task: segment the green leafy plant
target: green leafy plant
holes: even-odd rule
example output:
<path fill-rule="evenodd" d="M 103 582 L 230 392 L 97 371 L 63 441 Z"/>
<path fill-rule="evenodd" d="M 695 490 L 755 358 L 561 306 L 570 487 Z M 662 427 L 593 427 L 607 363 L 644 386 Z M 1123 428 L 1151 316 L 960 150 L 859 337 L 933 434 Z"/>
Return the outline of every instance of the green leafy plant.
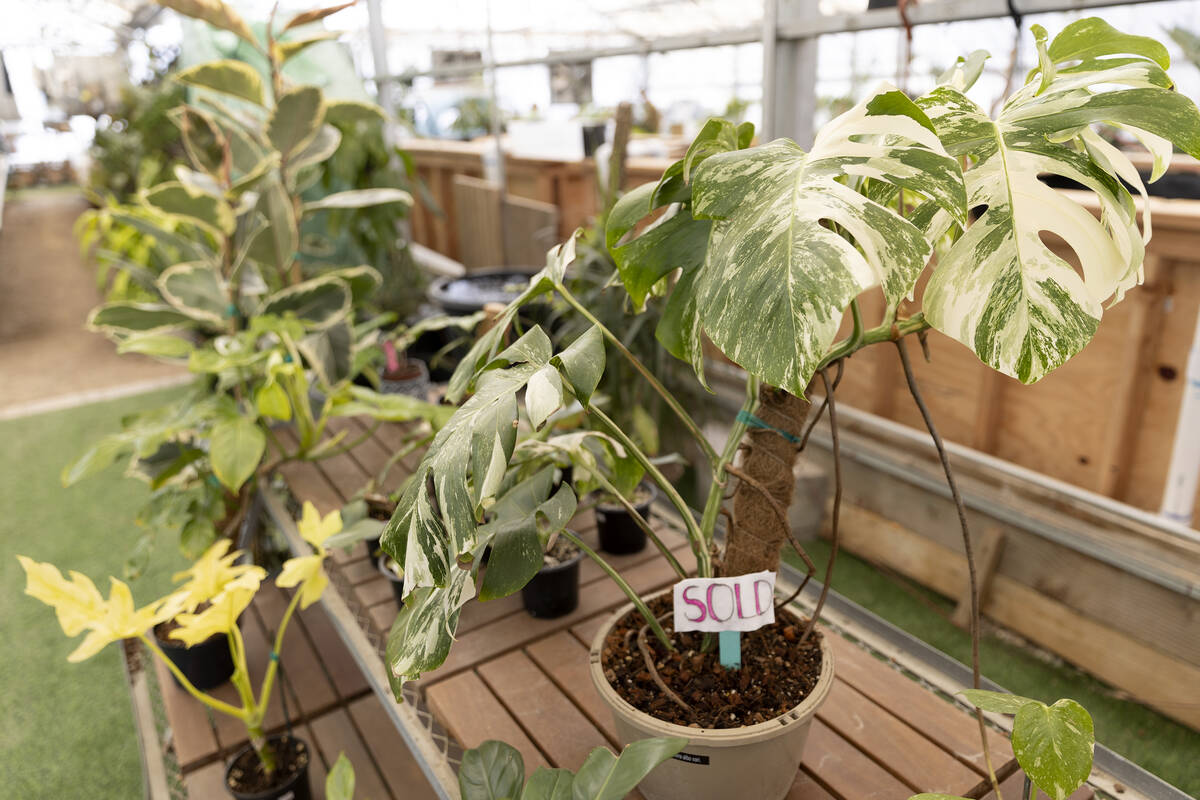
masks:
<path fill-rule="evenodd" d="M 791 536 L 787 515 L 794 463 L 816 421 L 828 409 L 835 464 L 832 556 L 807 638 L 824 604 L 837 552 L 841 483 L 835 390 L 846 359 L 863 348 L 884 342 L 896 347 L 909 387 L 941 457 L 960 518 L 972 584 L 973 669 L 978 687 L 978 595 L 967 517 L 942 444 L 913 376 L 905 339 L 934 328 L 965 345 L 994 370 L 1032 384 L 1085 347 L 1097 328 L 1104 308 L 1140 282 L 1150 223 L 1138 224 L 1139 198 L 1146 188 L 1127 157 L 1098 136 L 1093 125 L 1123 126 L 1155 155 L 1154 180 L 1165 170 L 1173 147 L 1200 156 L 1200 110 L 1171 86 L 1166 49 L 1153 39 L 1121 33 L 1096 17 L 1070 23 L 1051 41 L 1041 26 L 1032 26 L 1039 62 L 993 120 L 966 95 L 988 55 L 981 51 L 958 60 L 932 92 L 914 100 L 887 84 L 819 130 L 809 152 L 784 139 L 752 147 L 753 127 L 713 119 L 661 180 L 628 192 L 607 217 L 606 241 L 634 310 L 662 303 L 655 336 L 669 353 L 692 366 L 702 384 L 707 342 L 745 370 L 745 402 L 722 449 L 713 447 L 680 401 L 571 290 L 565 275 L 575 259 L 574 239 L 551 251 L 546 267 L 475 344 L 450 381 L 450 399 L 471 395 L 429 447 L 383 536 L 383 548 L 404 566 L 408 597 L 389 638 L 389 666 L 396 683 L 441 665 L 450 647 L 460 608 L 475 592 L 477 555 L 494 533 L 483 523 L 515 450 L 520 393 L 534 431 L 556 409 L 578 401 L 594 424 L 639 463 L 680 515 L 701 577 L 777 570 L 782 547 L 792 544 L 815 575 L 816 567 Z M 630 435 L 591 400 L 606 366 L 605 344 L 651 387 L 696 441 L 711 487 L 699 519 Z M 522 304 L 553 292 L 592 327 L 557 352 L 536 326 L 507 348 L 503 338 Z M 1045 173 L 1069 177 L 1087 187 L 1101 217 L 1038 180 Z M 1078 270 L 1043 243 L 1042 230 L 1061 236 L 1081 264 Z M 884 297 L 882 318 L 865 322 L 858 298 L 870 290 Z M 716 526 L 720 515 L 728 515 L 723 551 L 714 559 Z M 814 379 L 825 393 L 812 420 L 807 392 Z M 909 301 L 926 269 L 930 278 L 919 302 Z M 665 649 L 674 646 L 647 614 Z M 837 338 L 847 317 L 850 335 Z M 722 502 L 735 478 L 731 504 Z"/>
<path fill-rule="evenodd" d="M 498 797 L 518 800 L 618 800 L 627 796 L 648 773 L 680 751 L 688 742 L 682 738 L 657 738 L 641 740 L 630 744 L 617 756 L 605 747 L 594 748 L 576 773 L 562 768 L 550 769 L 540 766 L 525 782 L 525 766 L 520 752 L 504 742 L 489 740 L 465 753 L 459 773 L 459 784 L 463 800 L 491 800 Z"/>
<path fill-rule="evenodd" d="M 381 187 L 341 191 L 306 200 L 302 192 L 320 178 L 323 163 L 337 150 L 341 135 L 328 118 L 382 118 L 382 111 L 368 104 L 327 101 L 318 87 L 288 84 L 281 67 L 300 50 L 277 40 L 273 19 L 266 27 L 266 43 L 260 43 L 237 14 L 220 2 L 163 1 L 166 5 L 233 32 L 264 54 L 270 72 L 267 80 L 245 62 L 227 59 L 179 71 L 174 79 L 195 90 L 195 100 L 172 110 L 191 166 L 176 166 L 173 179 L 143 190 L 138 211 L 115 210 L 110 218 L 131 230 L 130 247 L 142 247 L 161 271 L 128 268 L 140 288 L 136 297 L 105 303 L 90 313 L 88 326 L 114 340 L 119 350 L 184 364 L 199 377 L 193 390 L 177 402 L 127 421 L 123 432 L 100 440 L 64 470 L 63 483 L 71 484 L 121 459 L 128 459 L 128 473 L 146 480 L 154 492 L 140 519 L 149 529 L 139 544 L 135 562 L 143 560 L 160 529 L 179 528 L 184 550 L 194 557 L 219 536 L 233 537 L 250 516 L 259 477 L 269 477 L 282 462 L 335 455 L 357 444 L 344 433 L 325 436 L 330 418 L 362 413 L 380 420 L 444 420 L 447 410 L 410 398 L 384 397 L 353 382 L 377 353 L 381 328 L 394 318 L 367 310 L 383 279 L 370 265 L 328 267 L 315 277 L 306 276 L 297 257 L 300 224 L 326 209 L 404 208 L 413 200 L 405 190 Z M 335 12 L 336 8 L 302 13 L 284 25 L 282 32 Z M 273 430 L 281 422 L 294 426 L 294 444 L 286 444 Z"/>
<path fill-rule="evenodd" d="M 110 595 L 106 602 L 90 579 L 78 572 L 71 572 L 69 581 L 54 566 L 18 556 L 27 578 L 25 593 L 54 608 L 64 633 L 72 638 L 86 631 L 88 635 L 68 659 L 74 663 L 89 658 L 114 641 L 137 638 L 168 668 L 187 692 L 213 711 L 231 716 L 243 722 L 265 773 L 270 775 L 276 768 L 276 755 L 269 745 L 263 726 L 279 666 L 278 658 L 286 630 L 296 608 L 307 608 L 319 599 L 328 583 L 323 564 L 328 553 L 325 543 L 341 530 L 342 524 L 338 511 L 322 517 L 310 503 L 306 503 L 298 526 L 301 536 L 313 547 L 313 553 L 288 560 L 275 580 L 276 586 L 296 589 L 278 625 L 269 660 L 255 696 L 238 619 L 250 604 L 267 574 L 261 567 L 235 564 L 241 552 L 228 552 L 228 542 L 217 542 L 187 571 L 174 577 L 187 580 L 178 590 L 136 609 L 128 585 L 112 577 Z M 231 680 L 238 693 L 240 705 L 233 705 L 196 688 L 163 652 L 150 629 L 171 619 L 177 624 L 170 637 L 191 646 L 217 636 L 227 637 L 235 668 Z"/>
<path fill-rule="evenodd" d="M 1038 788 L 1054 800 L 1064 800 L 1086 781 L 1092 769 L 1095 738 L 1092 718 L 1082 706 L 1070 699 L 1060 699 L 1051 705 L 1015 695 L 975 689 L 963 691 L 967 700 L 980 710 L 1014 716 L 1011 738 L 1014 754 L 1027 777 L 1021 800 L 1034 800 Z M 966 800 L 956 796 L 926 793 L 915 796 L 909 800 Z"/>
<path fill-rule="evenodd" d="M 170 111 L 184 102 L 185 88 L 167 75 L 157 75 L 151 82 L 138 86 L 129 86 L 122 89 L 120 106 L 111 110 L 109 125 L 98 128 L 90 151 L 92 163 L 88 178 L 90 190 L 101 196 L 111 196 L 121 203 L 133 200 L 141 189 L 169 180 L 173 166 L 183 162 L 185 155 L 179 129 L 169 118 Z"/>

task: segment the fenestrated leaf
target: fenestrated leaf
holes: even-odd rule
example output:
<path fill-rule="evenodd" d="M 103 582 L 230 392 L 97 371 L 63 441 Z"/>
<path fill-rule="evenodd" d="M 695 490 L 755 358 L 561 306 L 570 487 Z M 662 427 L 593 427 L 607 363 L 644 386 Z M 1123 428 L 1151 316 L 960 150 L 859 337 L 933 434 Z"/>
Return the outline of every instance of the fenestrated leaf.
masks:
<path fill-rule="evenodd" d="M 965 176 L 970 206 L 986 208 L 940 260 L 924 293 L 925 316 L 933 326 L 971 348 L 988 365 L 1027 384 L 1036 381 L 1085 347 L 1098 327 L 1105 299 L 1120 300 L 1126 290 L 1142 281 L 1142 262 L 1150 231 L 1149 207 L 1145 209 L 1145 230 L 1138 229 L 1135 199 L 1117 177 L 1125 178 L 1141 193 L 1145 188 L 1126 157 L 1101 141 L 1089 127 L 1099 122 L 1123 127 L 1154 149 L 1160 170 L 1169 156 L 1164 140 L 1191 154 L 1200 154 L 1200 113 L 1188 98 L 1169 89 L 1171 82 L 1162 68 L 1166 55 L 1153 40 L 1121 34 L 1097 18 L 1088 18 L 1069 24 L 1047 48 L 1041 26 L 1033 26 L 1040 55 L 1038 70 L 1004 106 L 995 121 L 957 90 L 943 85 L 921 100 L 949 153 L 972 162 Z M 1045 173 L 1071 178 L 1089 189 L 1103 210 L 1100 220 L 1068 196 L 1038 180 Z M 1051 251 L 1040 237 L 1044 230 L 1062 237 L 1080 262 L 1081 272 Z"/>
<path fill-rule="evenodd" d="M 215 425 L 210 438 L 209 457 L 213 472 L 221 483 L 232 492 L 237 493 L 245 482 L 257 469 L 265 449 L 265 435 L 254 419 L 241 416 L 236 416 Z"/>
<path fill-rule="evenodd" d="M 458 777 L 462 800 L 515 800 L 521 795 L 525 774 L 523 759 L 519 751 L 505 742 L 489 740 L 482 743 L 479 747 L 468 750 L 464 753 Z"/>
<path fill-rule="evenodd" d="M 249 27 L 237 12 L 220 0 L 156 0 L 159 4 L 172 9 L 186 16 L 202 20 L 220 29 L 231 31 L 255 47 L 259 47 L 258 41 Z"/>
<path fill-rule="evenodd" d="M 551 363 L 558 367 L 581 403 L 587 405 L 603 374 L 605 365 L 605 349 L 603 335 L 598 326 L 592 326 L 558 354 L 551 359 Z"/>
<path fill-rule="evenodd" d="M 633 790 L 653 769 L 683 749 L 688 743 L 687 738 L 648 738 L 628 744 L 619 756 L 615 756 L 605 746 L 593 749 L 574 777 L 572 794 L 573 800 L 620 800 Z"/>
<path fill-rule="evenodd" d="M 282 316 L 289 312 L 305 322 L 307 327 L 320 330 L 346 318 L 351 306 L 351 293 L 347 283 L 335 277 L 320 276 L 286 288 L 264 298 L 258 313 Z"/>
<path fill-rule="evenodd" d="M 316 135 L 323 121 L 324 115 L 324 100 L 321 90 L 314 86 L 299 86 L 284 93 L 277 101 L 268 123 L 267 134 L 271 143 L 285 158 L 311 141 Z"/>
<path fill-rule="evenodd" d="M 1082 706 L 1070 699 L 1061 699 L 1050 706 L 1037 702 L 1025 704 L 1016 714 L 1012 735 L 1013 750 L 1021 766 L 1033 782 L 1053 800 L 1064 800 L 1086 781 L 1092 770 L 1094 743 L 1094 730 L 1092 718 Z"/>
<path fill-rule="evenodd" d="M 231 59 L 223 59 L 197 65 L 181 71 L 175 75 L 176 79 L 189 85 L 200 87 L 235 96 L 259 105 L 263 105 L 263 86 L 261 77 L 258 71 L 245 62 Z"/>
<path fill-rule="evenodd" d="M 161 274 L 157 283 L 159 291 L 167 302 L 180 312 L 194 319 L 219 326 L 226 320 L 230 299 L 227 287 L 215 269 L 205 264 L 186 263 L 172 266 Z"/>
<path fill-rule="evenodd" d="M 87 322 L 89 328 L 97 331 L 125 333 L 159 331 L 180 328 L 192 324 L 192 318 L 167 305 L 155 303 L 118 302 L 106 304 L 96 307 L 89 315 Z"/>
<path fill-rule="evenodd" d="M 692 191 L 693 216 L 714 219 L 705 265 L 698 270 L 695 287 L 702 329 L 726 355 L 762 380 L 801 396 L 819 362 L 832 344 L 848 303 L 865 290 L 880 284 L 890 307 L 910 293 L 932 250 L 921 230 L 890 209 L 871 200 L 837 179 L 881 181 L 931 198 L 957 218 L 964 218 L 966 206 L 959 165 L 943 149 L 924 114 L 899 91 L 885 85 L 862 103 L 824 126 L 808 154 L 789 140 L 711 156 L 694 171 Z"/>
<path fill-rule="evenodd" d="M 355 4 L 356 0 L 351 0 L 348 2 L 333 6 L 310 10 L 298 14 L 289 20 L 282 30 L 285 31 L 315 22 L 351 6 Z"/>
<path fill-rule="evenodd" d="M 377 188 L 343 191 L 330 194 L 318 200 L 304 204 L 304 213 L 309 213 L 324 209 L 334 209 L 357 208 L 393 203 L 402 203 L 406 205 L 412 205 L 413 201 L 411 194 L 401 189 L 383 187 Z"/>
<path fill-rule="evenodd" d="M 223 199 L 194 189 L 176 181 L 156 185 L 144 192 L 144 199 L 146 203 L 169 215 L 180 217 L 201 225 L 219 234 L 231 234 L 236 226 L 232 210 Z"/>

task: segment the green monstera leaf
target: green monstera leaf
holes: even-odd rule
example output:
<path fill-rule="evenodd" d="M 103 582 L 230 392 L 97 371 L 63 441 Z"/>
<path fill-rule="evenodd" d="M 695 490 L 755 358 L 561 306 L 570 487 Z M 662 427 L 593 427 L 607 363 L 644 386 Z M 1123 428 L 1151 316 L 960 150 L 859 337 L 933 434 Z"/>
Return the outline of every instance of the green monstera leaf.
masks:
<path fill-rule="evenodd" d="M 1023 87 L 1009 99 L 994 121 L 953 85 L 943 85 L 918 101 L 930 118 L 948 152 L 971 163 L 964 174 L 970 207 L 983 211 L 940 259 L 924 294 L 925 316 L 933 326 L 969 347 L 988 365 L 1025 383 L 1033 383 L 1080 351 L 1095 334 L 1106 299 L 1120 300 L 1127 289 L 1141 282 L 1143 254 L 1151 232 L 1149 207 L 1139 230 L 1135 200 L 1123 181 L 1145 196 L 1143 181 L 1127 158 L 1092 129 L 1097 122 L 1119 127 L 1140 139 L 1155 156 L 1154 180 L 1165 169 L 1173 144 L 1191 155 L 1200 155 L 1200 114 L 1190 99 L 1171 90 L 1166 49 L 1152 39 L 1123 34 L 1096 17 L 1070 23 L 1047 47 L 1045 30 L 1035 25 L 1040 64 Z M 1047 186 L 1038 177 L 1046 173 L 1072 179 L 1087 188 L 1103 212 L 1099 219 L 1068 195 Z M 1040 239 L 1044 230 L 1061 237 L 1076 254 L 1082 275 Z"/>
<path fill-rule="evenodd" d="M 880 284 L 891 307 L 910 293 L 932 250 L 921 229 L 850 185 L 872 181 L 922 194 L 961 220 L 966 206 L 960 168 L 945 152 L 925 114 L 900 91 L 885 85 L 863 102 L 822 128 L 809 153 L 787 139 L 758 147 L 713 155 L 694 170 L 692 190 L 692 216 L 715 220 L 704 266 L 698 271 L 694 290 L 702 329 L 727 356 L 760 378 L 800 396 L 834 339 L 848 303 L 862 292 Z"/>
<path fill-rule="evenodd" d="M 574 391 L 591 392 L 594 370 L 581 365 L 604 357 L 601 339 L 588 333 L 578 338 L 578 349 L 567 348 L 556 357 L 546 334 L 536 325 L 509 347 L 494 355 L 475 378 L 475 391 L 438 432 L 401 494 L 395 513 L 381 537 L 384 550 L 393 556 L 405 572 L 405 590 L 411 594 L 392 631 L 395 657 L 388 660 L 395 684 L 442 664 L 448 654 L 459 609 L 476 592 L 473 577 L 481 550 L 490 542 L 496 543 L 482 591 L 486 597 L 504 597 L 524 585 L 540 565 L 540 554 L 549 537 L 561 531 L 575 511 L 576 497 L 568 486 L 551 494 L 551 469 L 516 482 L 512 468 L 519 418 L 518 394 L 524 390 L 531 415 L 547 414 L 564 405 Z M 539 394 L 537 401 L 528 399 L 531 389 Z M 437 629 L 424 630 L 433 619 Z"/>
<path fill-rule="evenodd" d="M 644 739 L 631 743 L 617 756 L 605 747 L 594 748 L 576 774 L 564 769 L 550 769 L 539 767 L 526 783 L 523 758 L 515 748 L 503 742 L 490 740 L 464 754 L 459 774 L 460 793 L 464 800 L 618 800 L 629 794 L 655 768 L 682 750 L 689 740 L 677 737 Z"/>

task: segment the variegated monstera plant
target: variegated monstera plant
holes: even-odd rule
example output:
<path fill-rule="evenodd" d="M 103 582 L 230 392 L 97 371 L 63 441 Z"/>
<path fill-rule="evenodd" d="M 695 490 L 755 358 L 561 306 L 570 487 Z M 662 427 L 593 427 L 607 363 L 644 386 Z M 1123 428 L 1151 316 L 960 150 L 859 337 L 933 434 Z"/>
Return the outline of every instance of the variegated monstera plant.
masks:
<path fill-rule="evenodd" d="M 176 167 L 176 179 L 145 190 L 139 208 L 104 211 L 135 231 L 168 267 L 157 275 L 127 264 L 138 290 L 128 300 L 104 304 L 92 312 L 88 325 L 116 342 L 119 352 L 140 353 L 186 365 L 198 378 L 192 391 L 174 403 L 127 420 L 123 431 L 100 440 L 63 471 L 64 484 L 72 483 L 126 458 L 130 474 L 148 481 L 153 493 L 140 518 L 147 527 L 132 564 L 141 563 L 159 530 L 179 529 L 184 552 L 194 558 L 220 536 L 234 536 L 252 505 L 257 476 L 290 459 L 316 459 L 342 452 L 351 443 L 325 433 L 332 417 L 365 414 L 381 419 L 443 419 L 446 411 L 410 398 L 384 395 L 351 383 L 379 354 L 380 328 L 394 319 L 366 312 L 364 303 L 381 284 L 381 275 L 371 265 L 354 265 L 308 274 L 297 257 L 300 222 L 320 210 L 412 203 L 407 191 L 385 188 L 338 192 L 304 203 L 300 193 L 320 180 L 323 163 L 338 149 L 341 137 L 332 122 L 384 118 L 380 108 L 365 103 L 329 101 L 317 86 L 291 84 L 282 73 L 287 59 L 329 35 L 308 36 L 305 27 L 346 6 L 301 13 L 277 29 L 272 19 L 261 42 L 241 17 L 218 0 L 163 0 L 162 4 L 236 34 L 264 54 L 270 70 L 266 78 L 246 62 L 223 60 L 190 67 L 174 77 L 189 88 L 190 100 L 171 114 L 181 129 L 191 167 Z M 274 425 L 293 422 L 290 433 L 276 435 Z"/>
<path fill-rule="evenodd" d="M 807 422 L 809 382 L 819 375 L 834 424 L 833 372 L 848 355 L 875 343 L 894 342 L 911 380 L 904 338 L 933 327 L 963 344 L 990 367 L 1030 384 L 1081 351 L 1097 329 L 1104 308 L 1140 282 L 1151 225 L 1143 181 L 1126 156 L 1101 136 L 1115 128 L 1140 140 L 1154 154 L 1153 180 L 1166 169 L 1173 147 L 1200 157 L 1200 113 L 1190 100 L 1172 90 L 1165 47 L 1151 39 L 1121 33 L 1096 17 L 1071 23 L 1052 41 L 1034 25 L 1039 64 L 993 119 L 967 95 L 988 54 L 979 52 L 956 62 L 933 91 L 915 100 L 887 85 L 821 129 L 808 152 L 786 139 L 752 147 L 753 127 L 710 120 L 682 160 L 617 203 L 607 220 L 607 243 L 635 313 L 648 302 L 663 303 L 658 341 L 704 379 L 704 338 L 747 372 L 746 401 L 723 450 L 714 449 L 676 398 L 570 293 L 563 278 L 574 257 L 573 240 L 551 251 L 546 267 L 464 359 L 450 385 L 450 398 L 470 397 L 433 440 L 386 530 L 382 545 L 405 568 L 407 599 L 388 640 L 389 668 L 397 685 L 443 663 L 463 604 L 476 594 L 481 552 L 492 546 L 487 578 L 499 562 L 511 573 L 504 584 L 519 586 L 539 569 L 542 546 L 564 526 L 562 509 L 575 502 L 569 486 L 535 492 L 509 476 L 520 427 L 541 436 L 552 412 L 575 403 L 656 482 L 685 524 L 700 576 L 775 570 L 790 535 L 786 517 L 794 463 Z M 606 350 L 628 360 L 696 437 L 713 487 L 700 518 L 592 396 L 605 366 Z M 554 292 L 594 326 L 559 353 L 536 326 L 508 345 L 505 337 L 521 305 Z M 1069 178 L 1085 188 L 1100 215 L 1040 180 L 1045 174 Z M 876 289 L 887 299 L 882 319 L 865 324 L 856 297 Z M 1042 242 L 1043 230 L 1066 241 L 1079 263 L 1078 270 Z M 900 313 L 925 271 L 930 272 L 919 312 Z M 729 514 L 724 550 L 715 556 L 714 533 L 720 514 Z M 1056 799 L 1075 789 L 1068 780 L 1038 781 Z M 640 608 L 635 592 L 600 558 L 601 564 Z M 496 511 L 513 508 L 513 523 L 496 524 Z M 854 325 L 846 339 L 836 339 L 847 312 Z M 728 509 L 722 503 L 731 476 L 738 479 Z M 672 645 L 652 617 L 646 618 L 667 648 Z"/>

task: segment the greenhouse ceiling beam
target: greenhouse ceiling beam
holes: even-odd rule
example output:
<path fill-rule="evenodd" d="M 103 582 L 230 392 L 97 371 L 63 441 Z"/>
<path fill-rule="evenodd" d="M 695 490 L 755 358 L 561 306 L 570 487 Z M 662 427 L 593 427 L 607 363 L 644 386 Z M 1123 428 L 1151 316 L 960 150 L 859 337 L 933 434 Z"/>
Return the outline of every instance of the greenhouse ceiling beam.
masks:
<path fill-rule="evenodd" d="M 902 23 L 898 10 L 891 8 L 852 13 L 847 12 L 825 15 L 807 16 L 798 8 L 789 10 L 781 10 L 778 26 L 780 38 L 788 39 L 883 28 L 900 27 Z M 1006 0 L 941 0 L 940 2 L 925 4 L 910 4 L 908 11 L 909 22 L 915 27 L 919 25 L 1009 17 L 1010 9 Z M 1016 12 L 1024 16 L 1043 13 L 1078 11 L 1121 5 L 1132 5 L 1160 0 L 1015 0 L 1012 4 Z"/>
<path fill-rule="evenodd" d="M 588 62 L 596 59 L 755 43 L 762 41 L 764 30 L 760 25 L 717 31 L 656 38 L 626 45 L 558 52 L 540 56 L 495 62 L 496 69 L 530 66 Z M 802 8 L 788 8 L 789 3 L 784 3 L 777 21 L 778 40 L 800 40 L 830 34 L 901 26 L 898 10 L 880 9 L 855 13 L 821 14 L 805 15 Z M 1009 17 L 1007 0 L 941 0 L 941 2 L 912 6 L 909 11 L 909 19 L 914 26 L 950 22 Z M 1153 2 L 1160 0 L 1014 0 L 1015 9 L 1023 15 L 1071 11 Z M 389 75 L 392 79 L 469 77 L 482 71 L 479 66 L 463 65 L 448 66 Z"/>
<path fill-rule="evenodd" d="M 527 66 L 582 63 L 602 58 L 637 55 L 753 43 L 761 41 L 761 27 L 747 27 L 718 32 L 651 39 L 625 46 L 556 52 L 542 56 L 496 62 L 494 67 L 498 69 Z M 406 78 L 429 76 L 438 78 L 467 77 L 481 72 L 481 66 L 459 65 L 407 72 L 391 77 Z"/>

